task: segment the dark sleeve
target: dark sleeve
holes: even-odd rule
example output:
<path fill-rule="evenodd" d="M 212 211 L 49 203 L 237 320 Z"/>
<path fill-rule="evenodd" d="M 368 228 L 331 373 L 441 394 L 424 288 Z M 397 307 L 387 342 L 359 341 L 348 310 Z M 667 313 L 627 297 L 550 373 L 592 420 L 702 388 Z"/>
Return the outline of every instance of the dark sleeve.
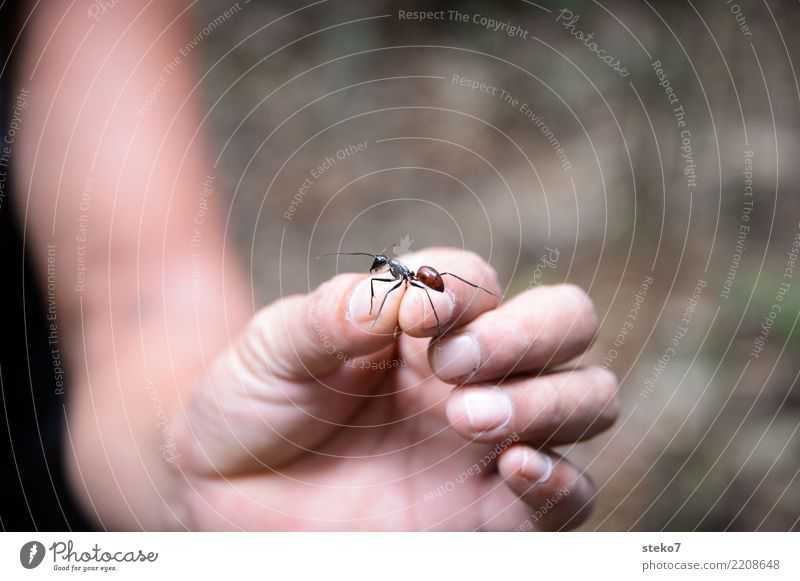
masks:
<path fill-rule="evenodd" d="M 48 293 L 47 281 L 36 278 L 30 264 L 19 224 L 15 220 L 15 198 L 11 190 L 16 132 L 24 126 L 23 94 L 13 94 L 14 54 L 21 50 L 25 37 L 14 43 L 20 33 L 17 2 L 6 1 L 0 4 L 0 137 L 0 289 L 0 426 L 0 477 L 3 483 L 0 498 L 0 529 L 7 531 L 43 530 L 53 531 L 92 530 L 69 493 L 66 482 L 63 458 L 65 438 L 65 393 L 69 388 L 66 382 L 58 341 L 52 341 L 47 301 Z"/>

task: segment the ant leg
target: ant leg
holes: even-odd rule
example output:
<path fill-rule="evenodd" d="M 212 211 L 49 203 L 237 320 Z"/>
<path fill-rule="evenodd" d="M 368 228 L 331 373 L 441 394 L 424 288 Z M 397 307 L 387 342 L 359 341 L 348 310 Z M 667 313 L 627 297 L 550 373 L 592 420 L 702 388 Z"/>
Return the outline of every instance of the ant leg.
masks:
<path fill-rule="evenodd" d="M 431 296 L 427 288 L 414 282 L 409 283 L 415 287 L 424 290 L 427 295 L 435 317 L 437 324 L 437 336 L 441 334 L 440 325 L 440 321 L 432 300 Z"/>
<path fill-rule="evenodd" d="M 374 328 L 379 318 L 381 313 L 389 294 L 400 287 L 406 281 L 401 280 L 387 292 L 383 299 L 381 303 L 377 314 L 371 326 Z M 396 279 L 391 279 L 394 280 Z"/>
<path fill-rule="evenodd" d="M 494 293 L 459 276 L 449 272 L 445 272 L 441 274 L 440 272 L 441 276 L 448 275 L 453 277 L 475 288 L 482 290 L 487 293 L 493 296 L 500 298 L 499 296 Z"/>
<path fill-rule="evenodd" d="M 393 282 L 397 279 L 391 278 L 372 278 L 370 284 L 371 290 L 371 294 L 370 309 L 369 313 L 371 316 L 373 306 L 373 302 L 375 297 L 374 292 L 374 281 L 387 282 Z"/>

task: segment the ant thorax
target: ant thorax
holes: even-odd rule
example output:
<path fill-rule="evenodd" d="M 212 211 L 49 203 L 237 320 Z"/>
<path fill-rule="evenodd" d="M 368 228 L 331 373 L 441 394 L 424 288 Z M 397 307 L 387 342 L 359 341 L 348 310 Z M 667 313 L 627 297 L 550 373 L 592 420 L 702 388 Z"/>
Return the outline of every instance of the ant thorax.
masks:
<path fill-rule="evenodd" d="M 411 273 L 410 269 L 402 262 L 397 259 L 390 259 L 388 263 L 388 269 L 392 276 L 396 279 L 407 279 Z"/>

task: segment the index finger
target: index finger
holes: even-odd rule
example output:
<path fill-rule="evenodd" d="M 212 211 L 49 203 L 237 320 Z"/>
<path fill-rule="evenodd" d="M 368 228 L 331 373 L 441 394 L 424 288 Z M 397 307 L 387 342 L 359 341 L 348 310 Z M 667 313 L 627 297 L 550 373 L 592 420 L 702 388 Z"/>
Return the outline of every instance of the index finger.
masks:
<path fill-rule="evenodd" d="M 402 331 L 414 337 L 428 337 L 443 333 L 452 328 L 466 324 L 481 314 L 496 307 L 500 300 L 501 290 L 495 270 L 476 253 L 451 248 L 437 247 L 400 257 L 403 262 L 416 273 L 419 279 L 416 283 L 411 281 L 400 305 L 398 313 L 398 322 Z M 440 281 L 442 286 L 425 284 Z M 428 266 L 430 270 L 419 270 Z"/>

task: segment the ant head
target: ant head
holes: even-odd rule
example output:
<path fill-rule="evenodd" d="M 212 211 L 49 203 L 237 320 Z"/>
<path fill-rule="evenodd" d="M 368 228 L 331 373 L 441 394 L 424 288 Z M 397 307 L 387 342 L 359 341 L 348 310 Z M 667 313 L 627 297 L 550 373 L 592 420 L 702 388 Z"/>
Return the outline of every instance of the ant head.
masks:
<path fill-rule="evenodd" d="M 374 260 L 370 269 L 370 273 L 375 273 L 387 266 L 389 259 L 385 254 L 379 254 L 374 257 Z"/>

